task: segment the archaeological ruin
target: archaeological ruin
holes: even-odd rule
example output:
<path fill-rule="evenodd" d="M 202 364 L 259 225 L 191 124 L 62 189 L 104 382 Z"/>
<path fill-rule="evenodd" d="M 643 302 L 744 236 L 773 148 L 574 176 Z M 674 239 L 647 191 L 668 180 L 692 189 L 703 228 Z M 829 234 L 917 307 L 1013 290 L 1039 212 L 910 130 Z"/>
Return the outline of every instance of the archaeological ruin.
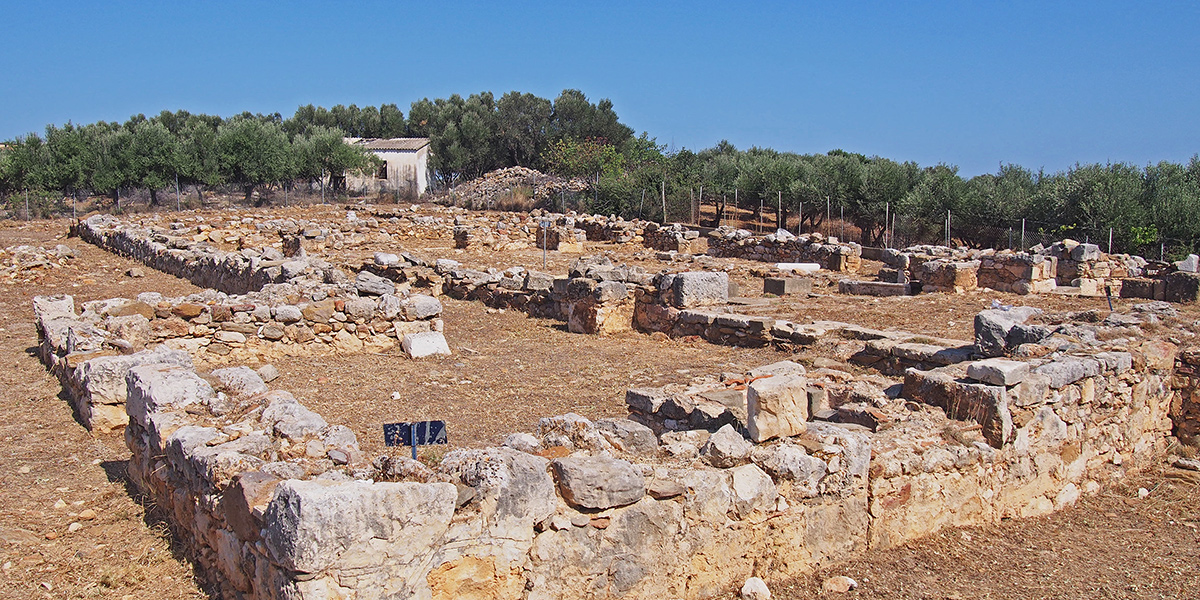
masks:
<path fill-rule="evenodd" d="M 226 599 L 404 598 L 704 598 L 721 596 L 755 575 L 769 581 L 799 575 L 874 548 L 896 546 L 947 527 L 1042 515 L 1064 508 L 1132 470 L 1162 460 L 1170 444 L 1200 442 L 1200 356 L 1191 334 L 1166 326 L 1200 289 L 1195 262 L 1156 263 L 1069 241 L 1019 252 L 924 246 L 876 253 L 834 237 L 781 231 L 763 235 L 726 227 L 707 231 L 592 215 L 475 213 L 458 210 L 358 206 L 322 221 L 237 211 L 81 219 L 72 230 L 82 240 L 207 289 L 181 298 L 143 289 L 132 297 L 78 303 L 68 295 L 34 299 L 41 359 L 60 382 L 82 423 L 97 432 L 125 436 L 132 482 L 168 513 L 175 535 Z M 396 454 L 368 456 L 352 429 L 312 411 L 290 391 L 273 387 L 272 356 L 402 352 L 416 360 L 453 354 L 443 319 L 446 297 L 555 320 L 576 335 L 644 334 L 681 342 L 779 349 L 779 359 L 739 373 L 717 365 L 683 383 L 627 387 L 624 418 L 589 419 L 574 413 L 540 416 L 535 430 L 455 448 L 431 464 Z M 837 321 L 807 319 L 798 304 L 771 313 L 770 300 L 841 294 L 888 296 L 968 293 L 986 289 L 1006 294 L 975 316 L 970 340 Z M 1007 303 L 1048 294 L 1136 299 L 1119 311 L 1050 311 Z M 553 253 L 557 263 L 510 265 L 507 250 Z M 602 251 L 615 246 L 636 248 L 647 261 L 630 267 Z M 445 241 L 439 252 L 405 246 L 413 238 Z M 750 278 L 730 279 L 733 264 Z"/>

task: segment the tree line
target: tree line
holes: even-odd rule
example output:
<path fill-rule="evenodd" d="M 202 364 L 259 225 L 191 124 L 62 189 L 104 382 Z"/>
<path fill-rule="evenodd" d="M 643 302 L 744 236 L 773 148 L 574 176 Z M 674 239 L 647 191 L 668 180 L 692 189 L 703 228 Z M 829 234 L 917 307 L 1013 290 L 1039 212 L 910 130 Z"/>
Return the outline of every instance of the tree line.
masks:
<path fill-rule="evenodd" d="M 575 207 L 591 212 L 664 220 L 685 220 L 707 215 L 707 225 L 721 225 L 730 208 L 746 207 L 753 221 L 813 230 L 840 216 L 867 245 L 881 245 L 900 232 L 906 240 L 943 241 L 949 217 L 953 242 L 975 246 L 1004 246 L 1004 236 L 1019 224 L 1049 236 L 1101 239 L 1111 230 L 1115 248 L 1137 253 L 1162 243 L 1193 251 L 1200 240 L 1200 159 L 1194 157 L 1186 164 L 1163 162 L 1143 167 L 1127 164 L 1078 164 L 1062 172 L 1035 171 L 1016 165 L 1002 165 L 996 173 L 964 178 L 953 165 L 926 166 L 837 150 L 816 154 L 800 154 L 755 147 L 743 151 L 724 141 L 709 149 L 670 151 L 645 132 L 639 136 L 619 119 L 610 100 L 590 101 L 580 90 L 567 89 L 554 99 L 513 91 L 496 98 L 491 92 L 412 102 L 407 116 L 394 103 L 374 107 L 301 105 L 291 117 L 245 113 L 228 118 L 170 110 L 149 118 L 137 114 L 124 123 L 47 125 L 44 134 L 31 133 L 0 145 L 0 196 L 32 191 L 72 198 L 84 194 L 109 195 L 119 202 L 121 192 L 142 188 L 155 204 L 164 189 L 233 187 L 249 198 L 259 186 L 343 185 L 347 173 L 375 168 L 374 156 L 342 138 L 428 137 L 431 145 L 430 169 L 435 185 L 445 189 L 498 168 L 522 166 L 589 181 L 590 191 L 572 199 Z"/>

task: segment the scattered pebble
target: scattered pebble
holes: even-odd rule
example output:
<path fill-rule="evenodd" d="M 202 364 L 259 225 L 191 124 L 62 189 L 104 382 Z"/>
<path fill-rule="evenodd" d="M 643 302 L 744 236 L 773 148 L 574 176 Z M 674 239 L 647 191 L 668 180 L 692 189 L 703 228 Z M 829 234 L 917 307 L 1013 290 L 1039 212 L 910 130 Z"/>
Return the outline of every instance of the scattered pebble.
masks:
<path fill-rule="evenodd" d="M 1144 499 L 1150 495 L 1150 491 L 1145 488 L 1139 488 L 1137 492 L 1137 497 L 1140 499 Z"/>
<path fill-rule="evenodd" d="M 59 499 L 54 503 L 53 508 L 58 509 L 65 509 L 68 505 L 63 499 Z"/>
<path fill-rule="evenodd" d="M 78 531 L 83 527 L 81 523 L 77 522 L 72 522 L 67 529 L 69 533 L 74 533 Z"/>
<path fill-rule="evenodd" d="M 28 474 L 31 472 L 31 468 L 27 466 L 23 466 L 19 468 L 19 473 L 24 474 Z"/>
<path fill-rule="evenodd" d="M 95 519 L 97 515 L 94 510 L 90 509 L 85 509 L 79 513 L 78 518 L 82 520 L 91 520 Z"/>

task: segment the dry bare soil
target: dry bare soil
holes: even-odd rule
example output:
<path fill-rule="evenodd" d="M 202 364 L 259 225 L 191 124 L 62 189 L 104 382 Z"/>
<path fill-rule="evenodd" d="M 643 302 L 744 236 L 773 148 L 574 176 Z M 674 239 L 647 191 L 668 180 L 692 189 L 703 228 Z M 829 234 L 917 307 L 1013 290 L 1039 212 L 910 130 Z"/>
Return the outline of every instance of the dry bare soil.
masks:
<path fill-rule="evenodd" d="M 0 403 L 0 598 L 202 598 L 208 595 L 202 575 L 194 572 L 162 519 L 125 480 L 127 452 L 120 434 L 94 435 L 77 423 L 57 383 L 37 360 L 30 299 L 37 294 L 68 293 L 82 301 L 156 291 L 175 296 L 197 291 L 191 283 L 147 269 L 141 279 L 125 275 L 136 264 L 66 236 L 68 222 L 0 223 L 0 246 L 68 244 L 79 254 L 65 265 L 0 281 Z M 532 429 L 539 417 L 571 411 L 590 417 L 623 415 L 623 390 L 632 385 L 660 385 L 706 373 L 738 370 L 791 356 L 771 349 L 736 349 L 630 333 L 609 338 L 568 334 L 558 322 L 489 311 L 475 303 L 446 300 L 446 331 L 455 356 L 439 361 L 411 361 L 396 353 L 353 357 L 289 358 L 276 363 L 283 375 L 273 386 L 291 391 L 330 421 L 351 424 L 369 455 L 385 452 L 378 427 L 384 422 L 430 417 L 447 419 L 454 445 L 475 446 L 498 443 L 504 433 Z M 1070 510 L 1043 518 L 947 531 L 897 549 L 871 552 L 798 581 L 770 581 L 778 598 L 835 597 L 819 591 L 822 579 L 841 573 L 859 580 L 860 588 L 840 598 L 1200 598 L 1200 489 L 1186 475 L 1166 468 L 1121 481 Z M 840 319 L 877 327 L 891 326 L 929 335 L 969 339 L 971 316 L 996 295 L 970 294 L 961 296 L 937 295 L 890 300 L 829 296 L 796 303 L 776 301 L 754 309 L 797 320 Z M 1052 298 L 1036 301 L 1052 309 L 1104 308 L 1103 300 Z M 540 251 L 490 259 L 501 268 L 514 264 L 540 267 Z M 565 270 L 566 257 L 554 257 L 553 271 Z M 425 458 L 435 461 L 441 449 L 427 449 Z M 1138 488 L 1147 488 L 1150 496 L 1138 500 Z M 650 262 L 627 253 L 628 262 Z M 757 283 L 743 275 L 744 286 Z"/>

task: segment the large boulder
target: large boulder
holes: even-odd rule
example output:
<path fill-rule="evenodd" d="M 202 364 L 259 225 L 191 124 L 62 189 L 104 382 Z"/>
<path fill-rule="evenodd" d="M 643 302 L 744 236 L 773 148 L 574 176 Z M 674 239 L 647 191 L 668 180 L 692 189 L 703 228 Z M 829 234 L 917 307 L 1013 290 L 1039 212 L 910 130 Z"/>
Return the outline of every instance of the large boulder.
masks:
<path fill-rule="evenodd" d="M 457 492 L 451 483 L 393 483 L 358 481 L 340 482 L 287 480 L 276 485 L 273 498 L 265 511 L 265 547 L 274 563 L 294 572 L 319 573 L 328 569 L 359 568 L 364 564 L 375 564 L 383 554 L 403 565 L 420 560 L 448 529 L 454 511 Z M 396 590 L 399 598 L 415 594 L 415 589 Z"/>

